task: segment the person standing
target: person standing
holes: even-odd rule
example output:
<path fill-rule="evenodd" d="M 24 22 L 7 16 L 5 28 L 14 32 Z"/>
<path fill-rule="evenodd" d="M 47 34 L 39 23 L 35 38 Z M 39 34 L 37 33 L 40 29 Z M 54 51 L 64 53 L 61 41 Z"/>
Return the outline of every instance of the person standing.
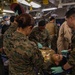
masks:
<path fill-rule="evenodd" d="M 67 62 L 64 66 L 54 67 L 51 68 L 53 73 L 54 73 L 54 74 L 63 72 L 63 71 L 68 69 L 72 67 L 72 71 L 71 75 L 75 75 L 75 34 L 73 34 L 72 39 L 72 50 L 70 52 L 69 58 Z M 74 30 L 75 30 L 75 8 L 72 8 L 68 10 L 65 15 L 66 17 L 67 25 Z M 68 53 L 68 50 L 65 50 L 64 53 Z"/>
<path fill-rule="evenodd" d="M 51 46 L 51 42 L 49 34 L 46 28 L 45 29 L 46 23 L 46 21 L 44 20 L 40 20 L 38 24 L 38 27 L 35 27 L 32 31 L 29 36 L 29 40 L 34 41 L 38 46 L 38 48 L 49 47 Z"/>
<path fill-rule="evenodd" d="M 68 50 L 69 48 L 70 43 L 71 44 L 72 31 L 72 29 L 67 25 L 67 21 L 65 21 L 61 26 L 59 32 L 57 43 L 57 47 L 58 51 L 56 52 L 61 53 L 62 50 Z"/>
<path fill-rule="evenodd" d="M 52 49 L 56 51 L 57 49 L 57 38 L 56 34 L 57 34 L 56 30 L 55 19 L 54 17 L 51 17 L 50 20 L 46 25 L 46 29 L 48 30 L 51 40 L 51 49 Z"/>
<path fill-rule="evenodd" d="M 16 20 L 16 21 L 18 24 L 17 30 L 11 34 L 8 38 L 9 42 L 4 44 L 7 44 L 6 46 L 4 45 L 5 49 L 6 48 L 5 52 L 9 59 L 9 75 L 36 75 L 35 67 L 37 69 L 38 73 L 39 74 L 44 75 L 40 73 L 42 73 L 41 69 L 44 61 L 41 53 L 38 49 L 37 45 L 33 42 L 31 42 L 28 38 L 28 36 L 31 32 L 34 25 L 32 24 L 31 23 L 31 16 L 29 14 L 25 13 L 23 14 L 21 14 Z"/>

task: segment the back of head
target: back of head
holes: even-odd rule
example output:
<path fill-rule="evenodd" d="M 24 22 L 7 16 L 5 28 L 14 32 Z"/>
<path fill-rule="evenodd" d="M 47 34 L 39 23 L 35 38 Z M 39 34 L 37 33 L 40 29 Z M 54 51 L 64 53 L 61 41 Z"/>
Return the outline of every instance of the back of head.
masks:
<path fill-rule="evenodd" d="M 56 18 L 52 17 L 51 16 L 50 21 L 55 20 L 55 19 Z"/>
<path fill-rule="evenodd" d="M 15 16 L 11 16 L 10 18 L 10 22 L 14 22 Z"/>
<path fill-rule="evenodd" d="M 18 22 L 18 27 L 20 27 L 24 28 L 28 26 L 34 26 L 33 22 L 32 21 L 33 18 L 32 17 L 30 14 L 25 13 L 20 15 L 19 15 L 16 20 L 17 24 Z M 33 21 L 34 21 L 34 20 L 33 19 Z"/>
<path fill-rule="evenodd" d="M 72 8 L 68 10 L 65 15 L 67 19 L 68 18 L 70 17 L 70 16 L 75 14 L 75 8 Z"/>
<path fill-rule="evenodd" d="M 44 20 L 40 20 L 38 24 L 38 26 L 45 26 L 46 25 L 46 21 Z"/>

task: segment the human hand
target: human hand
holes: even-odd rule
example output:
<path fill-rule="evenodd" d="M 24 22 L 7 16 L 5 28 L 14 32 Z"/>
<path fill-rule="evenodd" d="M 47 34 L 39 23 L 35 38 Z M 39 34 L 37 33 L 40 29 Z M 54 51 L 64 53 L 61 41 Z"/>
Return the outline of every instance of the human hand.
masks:
<path fill-rule="evenodd" d="M 38 48 L 43 48 L 42 44 L 40 43 L 36 44 L 38 45 Z"/>
<path fill-rule="evenodd" d="M 62 50 L 61 53 L 68 53 L 68 50 Z"/>
<path fill-rule="evenodd" d="M 61 73 L 65 70 L 61 69 L 63 68 L 59 66 L 60 67 L 52 67 L 51 69 L 53 74 Z"/>
<path fill-rule="evenodd" d="M 51 45 L 49 45 L 49 48 L 51 48 Z"/>
<path fill-rule="evenodd" d="M 63 56 L 67 57 L 67 54 L 70 52 L 67 50 L 62 50 L 61 53 Z"/>

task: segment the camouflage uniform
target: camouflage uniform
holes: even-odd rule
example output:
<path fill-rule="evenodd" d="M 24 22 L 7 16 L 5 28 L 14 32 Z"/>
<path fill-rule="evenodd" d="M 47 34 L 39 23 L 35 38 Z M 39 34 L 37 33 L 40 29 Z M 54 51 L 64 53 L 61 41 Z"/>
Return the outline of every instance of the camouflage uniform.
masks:
<path fill-rule="evenodd" d="M 5 50 L 6 48 L 7 45 L 8 47 L 9 38 L 13 32 L 15 32 L 17 28 L 17 25 L 14 23 L 12 23 L 8 30 L 4 33 L 3 38 L 3 46 Z M 7 43 L 7 44 L 6 45 L 6 43 Z"/>
<path fill-rule="evenodd" d="M 68 62 L 69 64 L 73 66 L 72 69 L 72 74 L 70 75 L 75 75 L 75 33 L 74 31 L 72 38 L 72 50 L 70 54 L 70 56 Z"/>
<path fill-rule="evenodd" d="M 29 37 L 30 40 L 36 42 L 37 44 L 37 42 L 41 43 L 44 47 L 49 47 L 49 46 L 51 43 L 49 34 L 47 30 L 45 28 L 42 32 L 38 27 L 35 27 L 31 33 Z"/>
<path fill-rule="evenodd" d="M 44 61 L 40 51 L 38 49 L 35 43 L 32 42 L 28 40 L 26 36 L 18 32 L 14 32 L 11 36 L 10 34 L 10 37 L 7 38 L 9 38 L 8 41 L 9 39 L 8 45 L 6 42 L 7 46 L 5 47 L 9 48 L 5 50 L 6 53 L 9 58 L 10 61 L 9 66 L 9 75 L 36 75 L 34 68 L 36 68 L 40 71 L 41 71 L 42 65 Z M 41 73 L 40 75 L 42 75 Z"/>

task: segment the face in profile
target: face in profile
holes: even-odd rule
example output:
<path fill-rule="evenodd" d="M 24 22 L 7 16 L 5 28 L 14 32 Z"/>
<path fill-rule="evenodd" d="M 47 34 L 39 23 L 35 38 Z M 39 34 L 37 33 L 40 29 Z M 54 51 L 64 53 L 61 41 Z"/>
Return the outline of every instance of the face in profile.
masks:
<path fill-rule="evenodd" d="M 75 17 L 73 17 L 73 23 L 72 21 L 73 25 L 73 29 L 75 29 Z"/>
<path fill-rule="evenodd" d="M 68 26 L 73 29 L 75 29 L 75 16 L 71 16 L 70 18 L 69 16 L 68 22 Z"/>
<path fill-rule="evenodd" d="M 27 36 L 32 32 L 33 26 L 28 26 L 27 29 L 28 30 L 24 32 L 27 32 Z"/>
<path fill-rule="evenodd" d="M 17 17 L 16 21 L 18 24 L 19 32 L 20 32 L 26 35 L 26 36 L 30 34 L 34 25 L 34 20 L 30 14 L 24 13 L 25 14 L 21 14 L 21 15 Z"/>

